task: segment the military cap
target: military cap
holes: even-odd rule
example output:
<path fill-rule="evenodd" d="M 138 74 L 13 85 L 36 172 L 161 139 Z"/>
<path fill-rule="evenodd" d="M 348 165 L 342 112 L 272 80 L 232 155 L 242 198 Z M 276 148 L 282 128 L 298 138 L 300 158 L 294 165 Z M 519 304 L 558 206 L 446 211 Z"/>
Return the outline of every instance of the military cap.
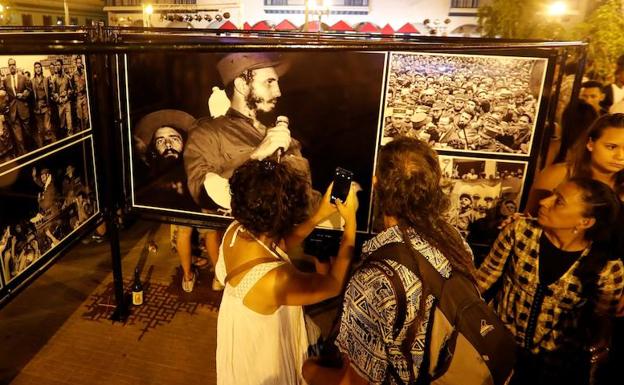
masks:
<path fill-rule="evenodd" d="M 246 71 L 271 67 L 275 68 L 277 75 L 282 76 L 288 69 L 288 64 L 279 56 L 261 52 L 242 52 L 240 53 L 231 53 L 222 58 L 217 64 L 217 68 L 224 86 L 228 85 L 235 79 Z"/>

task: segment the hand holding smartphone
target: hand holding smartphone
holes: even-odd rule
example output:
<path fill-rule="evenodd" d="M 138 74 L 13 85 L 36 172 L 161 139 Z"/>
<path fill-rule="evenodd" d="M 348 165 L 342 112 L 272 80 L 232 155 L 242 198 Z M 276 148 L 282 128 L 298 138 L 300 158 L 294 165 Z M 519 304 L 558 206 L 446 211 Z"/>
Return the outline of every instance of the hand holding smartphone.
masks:
<path fill-rule="evenodd" d="M 330 201 L 332 204 L 335 203 L 336 199 L 339 199 L 343 202 L 345 202 L 350 189 L 353 178 L 353 173 L 350 171 L 341 167 L 336 167 L 334 177 L 332 190 L 330 196 Z"/>

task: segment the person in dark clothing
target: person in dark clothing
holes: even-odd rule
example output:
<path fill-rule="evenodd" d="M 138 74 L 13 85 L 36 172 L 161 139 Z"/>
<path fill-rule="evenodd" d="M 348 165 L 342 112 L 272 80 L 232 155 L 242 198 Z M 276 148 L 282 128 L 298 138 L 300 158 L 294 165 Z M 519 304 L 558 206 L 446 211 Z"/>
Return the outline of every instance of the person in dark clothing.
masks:
<path fill-rule="evenodd" d="M 597 81 L 587 81 L 582 83 L 579 98 L 585 102 L 593 107 L 599 115 L 605 114 L 609 111 L 604 109 L 601 105 L 605 97 L 602 84 Z"/>
<path fill-rule="evenodd" d="M 17 155 L 22 155 L 27 152 L 25 135 L 29 135 L 30 131 L 30 109 L 28 105 L 28 99 L 32 91 L 32 86 L 30 80 L 24 75 L 17 73 L 16 62 L 12 57 L 8 61 L 9 73 L 4 78 L 0 85 L 0 88 L 6 92 L 8 110 L 7 113 L 8 120 L 11 127 L 13 136 L 16 146 Z"/>
<path fill-rule="evenodd" d="M 565 162 L 568 152 L 572 147 L 577 139 L 582 136 L 599 116 L 595 109 L 591 106 L 583 101 L 579 101 L 573 109 L 571 104 L 568 104 L 563 112 L 561 125 L 562 131 L 560 150 L 555 158 L 554 163 Z"/>

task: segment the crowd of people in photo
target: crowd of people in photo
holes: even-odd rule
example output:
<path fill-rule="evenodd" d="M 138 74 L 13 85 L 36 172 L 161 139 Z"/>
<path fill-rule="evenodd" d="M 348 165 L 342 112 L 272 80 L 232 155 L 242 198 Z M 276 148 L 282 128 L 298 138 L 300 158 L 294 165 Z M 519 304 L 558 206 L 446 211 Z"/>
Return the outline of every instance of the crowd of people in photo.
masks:
<path fill-rule="evenodd" d="M 72 163 L 67 163 L 64 167 L 46 168 L 33 167 L 30 181 L 20 184 L 20 190 L 11 192 L 16 196 L 27 197 L 14 204 L 20 207 L 13 208 L 20 213 L 24 213 L 24 208 L 33 207 L 28 212 L 29 218 L 19 219 L 17 215 L 12 215 L 6 211 L 0 221 L 2 233 L 0 241 L 0 254 L 5 283 L 9 281 L 18 275 L 25 269 L 52 248 L 61 242 L 66 236 L 92 216 L 97 208 L 93 189 Z"/>
<path fill-rule="evenodd" d="M 536 75 L 546 70 L 540 61 L 514 58 L 398 53 L 393 53 L 390 62 L 385 108 L 384 130 L 382 144 L 399 135 L 418 138 L 429 143 L 436 149 L 440 149 L 527 154 L 532 136 L 539 103 L 539 87 L 534 86 Z"/>
<path fill-rule="evenodd" d="M 7 61 L 7 68 L 0 69 L 0 164 L 89 128 L 89 112 L 86 77 L 82 56 L 48 56 L 39 61 L 35 61 L 32 68 L 23 68 L 15 58 L 9 57 Z"/>

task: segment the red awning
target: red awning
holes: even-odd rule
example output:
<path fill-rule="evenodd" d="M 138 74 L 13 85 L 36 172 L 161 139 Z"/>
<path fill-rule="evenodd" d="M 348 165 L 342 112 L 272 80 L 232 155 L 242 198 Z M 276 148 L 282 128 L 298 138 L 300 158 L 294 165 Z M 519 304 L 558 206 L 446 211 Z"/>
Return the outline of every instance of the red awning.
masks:
<path fill-rule="evenodd" d="M 234 24 L 231 21 L 227 20 L 220 26 L 219 27 L 220 30 L 236 30 L 239 28 Z"/>
<path fill-rule="evenodd" d="M 323 23 L 319 23 L 319 21 L 309 21 L 307 24 L 307 30 L 306 28 L 306 24 L 302 25 L 300 28 L 301 31 L 314 32 L 327 31 L 329 28 L 327 24 Z"/>
<path fill-rule="evenodd" d="M 395 32 L 391 26 L 390 24 L 387 24 L 382 28 L 381 33 L 384 34 L 390 35 L 395 33 Z"/>
<path fill-rule="evenodd" d="M 354 31 L 354 30 L 350 25 L 345 22 L 341 20 L 340 20 L 329 28 L 332 31 Z"/>
<path fill-rule="evenodd" d="M 251 30 L 252 27 L 251 26 L 248 22 L 244 22 L 243 26 L 243 30 Z"/>
<path fill-rule="evenodd" d="M 402 33 L 411 34 L 411 33 L 415 34 L 419 34 L 420 32 L 410 23 L 405 23 L 401 28 L 397 30 L 398 33 Z"/>
<path fill-rule="evenodd" d="M 259 21 L 261 22 L 257 22 L 251 29 L 257 31 L 268 31 L 272 29 L 270 25 L 265 21 Z"/>
<path fill-rule="evenodd" d="M 275 30 L 281 31 L 285 31 L 296 30 L 297 28 L 293 23 L 285 19 L 284 20 L 275 26 Z"/>
<path fill-rule="evenodd" d="M 377 33 L 381 32 L 380 28 L 372 23 L 368 22 L 364 22 L 364 23 L 359 24 L 357 28 L 355 29 L 359 32 L 368 33 Z"/>

